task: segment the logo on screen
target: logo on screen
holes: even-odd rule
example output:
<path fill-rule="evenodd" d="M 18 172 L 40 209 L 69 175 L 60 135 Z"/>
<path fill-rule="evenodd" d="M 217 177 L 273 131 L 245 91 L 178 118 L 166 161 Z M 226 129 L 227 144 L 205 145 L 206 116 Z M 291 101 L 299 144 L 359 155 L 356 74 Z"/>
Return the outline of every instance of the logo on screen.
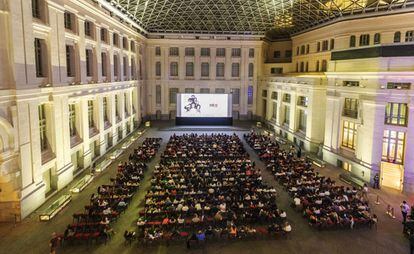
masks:
<path fill-rule="evenodd" d="M 188 104 L 183 108 L 187 111 L 186 112 L 192 111 L 193 109 L 197 111 L 198 112 L 200 112 L 201 106 L 198 102 L 198 100 L 196 96 L 195 95 L 191 95 L 191 96 L 192 97 L 188 98 Z"/>

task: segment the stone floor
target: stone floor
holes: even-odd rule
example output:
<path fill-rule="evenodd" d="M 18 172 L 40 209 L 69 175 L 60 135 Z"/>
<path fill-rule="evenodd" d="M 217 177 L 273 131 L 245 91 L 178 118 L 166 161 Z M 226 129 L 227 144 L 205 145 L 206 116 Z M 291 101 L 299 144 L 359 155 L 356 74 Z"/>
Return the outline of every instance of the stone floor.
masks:
<path fill-rule="evenodd" d="M 287 211 L 288 217 L 293 227 L 293 231 L 289 239 L 245 241 L 225 241 L 209 243 L 203 248 L 197 248 L 193 250 L 187 250 L 183 244 L 152 246 L 144 248 L 135 243 L 130 246 L 125 246 L 122 233 L 125 229 L 134 230 L 138 212 L 142 207 L 144 196 L 148 187 L 154 165 L 159 161 L 160 151 L 157 156 L 150 164 L 141 188 L 134 197 L 129 207 L 113 225 L 116 232 L 115 236 L 105 245 L 89 245 L 69 246 L 59 249 L 57 253 L 160 253 L 213 253 L 217 254 L 226 253 L 336 253 L 362 253 L 366 254 L 375 253 L 409 253 L 408 241 L 402 234 L 401 216 L 398 207 L 401 200 L 406 199 L 410 204 L 414 201 L 412 196 L 388 189 L 376 190 L 370 190 L 371 209 L 379 216 L 378 230 L 365 229 L 330 231 L 317 231 L 309 227 L 306 220 L 297 212 L 292 210 L 289 205 L 291 199 L 274 180 L 267 170 L 262 170 L 263 178 L 267 183 L 272 185 L 279 191 L 278 204 L 281 208 Z M 0 253 L 48 253 L 48 241 L 53 232 L 63 232 L 67 224 L 72 223 L 72 214 L 83 210 L 84 205 L 88 203 L 90 195 L 96 191 L 97 186 L 109 182 L 109 178 L 115 174 L 117 162 L 114 162 L 109 168 L 96 177 L 92 183 L 82 192 L 73 196 L 72 202 L 54 218 L 49 222 L 39 222 L 37 211 L 17 225 L 6 223 L 0 224 Z M 187 132 L 167 126 L 163 123 L 159 123 L 147 131 L 135 144 L 119 157 L 118 161 L 126 160 L 133 147 L 138 145 L 146 137 L 163 137 L 161 152 L 171 134 Z M 320 169 L 321 173 L 337 180 L 341 170 L 332 166 L 328 165 L 324 168 Z M 396 208 L 396 219 L 389 218 L 385 213 L 387 203 Z M 240 136 L 249 129 L 252 123 L 243 123 L 240 127 L 233 129 Z M 261 169 L 265 168 L 252 150 L 245 144 L 246 149 Z M 43 205 L 38 211 L 50 204 L 56 196 Z M 380 198 L 380 205 L 374 204 L 378 194 Z M 207 129 L 199 133 L 210 133 L 213 129 Z M 69 187 L 62 190 L 58 195 L 69 191 Z M 234 132 L 232 130 L 224 131 L 220 128 L 219 132 Z"/>

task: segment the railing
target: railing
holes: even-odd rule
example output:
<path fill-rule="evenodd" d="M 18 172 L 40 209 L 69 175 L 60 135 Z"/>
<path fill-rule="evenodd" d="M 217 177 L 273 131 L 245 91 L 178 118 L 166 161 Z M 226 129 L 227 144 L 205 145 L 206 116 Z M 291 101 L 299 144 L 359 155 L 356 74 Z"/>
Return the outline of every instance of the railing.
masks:
<path fill-rule="evenodd" d="M 354 109 L 350 109 L 344 108 L 343 112 L 343 116 L 349 117 L 352 118 L 356 118 L 354 119 L 358 118 L 358 111 Z"/>

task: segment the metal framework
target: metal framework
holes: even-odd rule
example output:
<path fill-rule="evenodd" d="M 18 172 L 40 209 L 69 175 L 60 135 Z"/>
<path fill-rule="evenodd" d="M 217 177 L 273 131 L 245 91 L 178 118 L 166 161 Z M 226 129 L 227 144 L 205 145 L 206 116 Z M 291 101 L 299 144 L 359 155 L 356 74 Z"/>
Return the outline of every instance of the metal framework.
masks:
<path fill-rule="evenodd" d="M 287 35 L 296 33 L 338 18 L 351 15 L 378 12 L 384 12 L 392 10 L 406 8 L 414 6 L 414 0 L 104 0 L 119 10 L 149 33 L 192 33 L 201 34 L 205 33 L 212 34 L 242 34 L 263 35 L 266 31 L 273 30 L 273 35 Z"/>

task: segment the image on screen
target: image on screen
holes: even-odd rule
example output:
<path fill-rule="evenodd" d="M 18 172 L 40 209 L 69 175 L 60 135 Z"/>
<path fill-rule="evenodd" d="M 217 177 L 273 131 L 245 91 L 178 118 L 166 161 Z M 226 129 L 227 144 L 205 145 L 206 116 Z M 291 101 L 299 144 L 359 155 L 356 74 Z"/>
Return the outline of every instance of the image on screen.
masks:
<path fill-rule="evenodd" d="M 228 94 L 193 94 L 177 94 L 177 116 L 180 117 L 231 117 L 231 105 L 230 98 Z"/>

